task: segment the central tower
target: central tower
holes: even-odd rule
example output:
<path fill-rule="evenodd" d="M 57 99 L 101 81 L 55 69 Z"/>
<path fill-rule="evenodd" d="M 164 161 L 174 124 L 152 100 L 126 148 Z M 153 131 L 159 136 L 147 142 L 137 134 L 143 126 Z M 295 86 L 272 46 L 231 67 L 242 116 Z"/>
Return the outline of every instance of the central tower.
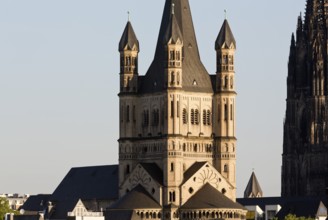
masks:
<path fill-rule="evenodd" d="M 120 123 L 119 156 L 119 175 L 120 197 L 124 198 L 140 184 L 161 207 L 170 207 L 168 212 L 170 216 L 182 207 L 208 184 L 218 192 L 234 202 L 236 195 L 236 148 L 235 125 L 235 83 L 234 54 L 236 47 L 236 43 L 227 20 L 225 20 L 215 43 L 217 66 L 217 74 L 210 75 L 201 63 L 188 0 L 166 0 L 154 59 L 144 77 L 138 74 L 138 55 L 140 47 L 135 33 L 129 21 L 126 26 L 119 44 L 120 60 Z"/>

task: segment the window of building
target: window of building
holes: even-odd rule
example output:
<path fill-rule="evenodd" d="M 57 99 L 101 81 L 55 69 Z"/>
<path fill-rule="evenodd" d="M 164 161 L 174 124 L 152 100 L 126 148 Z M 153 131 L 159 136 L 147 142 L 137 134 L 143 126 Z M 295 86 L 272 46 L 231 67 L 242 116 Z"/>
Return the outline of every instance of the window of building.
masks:
<path fill-rule="evenodd" d="M 174 117 L 174 101 L 171 101 L 171 117 Z"/>
<path fill-rule="evenodd" d="M 194 109 L 191 109 L 191 116 L 190 114 L 191 118 L 190 116 L 191 120 L 191 124 L 195 124 L 195 114 Z"/>
<path fill-rule="evenodd" d="M 174 170 L 174 163 L 171 163 L 170 166 L 170 171 L 173 172 Z"/>
<path fill-rule="evenodd" d="M 158 109 L 154 109 L 152 115 L 152 125 L 154 126 L 158 126 L 159 124 L 159 110 Z"/>
<path fill-rule="evenodd" d="M 172 49 L 169 54 L 169 60 L 175 60 L 175 53 Z"/>
<path fill-rule="evenodd" d="M 144 110 L 143 115 L 143 126 L 145 127 L 149 125 L 149 110 Z"/>
<path fill-rule="evenodd" d="M 230 120 L 233 120 L 233 105 L 231 103 L 230 108 Z"/>
<path fill-rule="evenodd" d="M 207 124 L 207 125 L 211 125 L 211 111 L 209 110 L 207 110 L 207 116 L 206 114 L 207 118 L 206 116 Z"/>
<path fill-rule="evenodd" d="M 130 120 L 130 107 L 131 106 L 127 105 L 126 110 L 126 122 L 129 122 Z"/>
<path fill-rule="evenodd" d="M 226 163 L 224 166 L 224 172 L 228 172 L 228 165 Z"/>
<path fill-rule="evenodd" d="M 228 106 L 226 103 L 224 106 L 224 120 L 227 121 L 228 119 Z"/>
<path fill-rule="evenodd" d="M 183 108 L 182 113 L 182 118 L 183 124 L 187 124 L 188 120 L 188 116 L 187 111 L 185 108 Z"/>
<path fill-rule="evenodd" d="M 198 109 L 195 109 L 194 113 L 195 115 L 194 114 L 195 121 L 194 121 L 197 126 L 199 123 L 199 113 Z"/>
<path fill-rule="evenodd" d="M 203 110 L 203 125 L 206 125 L 207 124 L 206 115 L 207 117 L 206 110 Z"/>
<path fill-rule="evenodd" d="M 133 105 L 133 110 L 132 115 L 134 124 L 136 121 L 136 107 L 137 106 Z"/>

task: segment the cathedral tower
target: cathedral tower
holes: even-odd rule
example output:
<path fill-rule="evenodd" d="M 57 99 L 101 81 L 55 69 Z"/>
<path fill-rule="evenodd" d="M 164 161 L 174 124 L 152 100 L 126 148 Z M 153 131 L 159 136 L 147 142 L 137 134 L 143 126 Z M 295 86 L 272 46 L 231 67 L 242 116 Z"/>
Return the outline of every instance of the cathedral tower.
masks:
<path fill-rule="evenodd" d="M 327 49 L 328 5 L 327 1 L 319 0 L 308 0 L 304 21 L 300 15 L 297 23 L 296 38 L 292 35 L 288 68 L 287 87 L 286 114 L 284 125 L 283 161 L 282 168 L 282 196 L 300 196 L 321 195 L 325 194 L 325 190 L 328 186 L 328 146 L 327 137 L 328 133 L 327 126 L 327 72 L 327 57 L 328 53 Z"/>

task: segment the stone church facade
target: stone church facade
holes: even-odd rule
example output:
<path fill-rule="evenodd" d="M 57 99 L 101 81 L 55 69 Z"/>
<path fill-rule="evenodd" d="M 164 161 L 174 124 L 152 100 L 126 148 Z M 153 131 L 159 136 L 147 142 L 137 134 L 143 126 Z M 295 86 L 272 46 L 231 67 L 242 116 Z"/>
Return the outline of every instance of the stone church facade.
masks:
<path fill-rule="evenodd" d="M 120 91 L 119 95 L 120 115 L 119 160 L 119 200 L 110 208 L 109 219 L 228 219 L 241 219 L 245 217 L 247 211 L 236 202 L 236 134 L 235 111 L 236 101 L 234 59 L 236 43 L 227 20 L 225 20 L 215 42 L 217 66 L 217 73 L 210 75 L 201 62 L 196 39 L 188 0 L 166 0 L 154 59 L 146 74 L 141 76 L 138 71 L 138 57 L 140 46 L 130 21 L 128 21 L 119 44 L 120 60 Z"/>
<path fill-rule="evenodd" d="M 286 112 L 284 127 L 283 159 L 282 170 L 282 196 L 298 196 L 325 195 L 328 184 L 328 135 L 327 124 L 328 120 L 327 116 L 328 92 L 327 82 L 328 72 L 327 59 L 328 53 L 327 46 L 328 38 L 327 34 L 328 26 L 328 2 L 325 0 L 307 0 L 306 11 L 304 18 L 300 14 L 298 21 L 296 35 L 292 35 L 288 68 Z"/>

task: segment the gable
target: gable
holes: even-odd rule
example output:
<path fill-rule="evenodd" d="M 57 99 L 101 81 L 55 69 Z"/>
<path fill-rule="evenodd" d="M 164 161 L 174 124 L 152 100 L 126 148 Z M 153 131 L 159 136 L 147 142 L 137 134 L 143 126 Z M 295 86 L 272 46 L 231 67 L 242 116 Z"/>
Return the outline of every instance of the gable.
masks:
<path fill-rule="evenodd" d="M 162 202 L 162 172 L 159 168 L 155 163 L 140 163 L 142 164 L 138 164 L 130 174 L 125 180 L 121 186 L 120 189 L 120 197 L 124 196 L 127 193 L 136 187 L 136 186 L 140 185 L 157 201 L 160 205 Z"/>
<path fill-rule="evenodd" d="M 189 169 L 185 172 L 185 179 L 182 185 L 181 190 L 181 196 L 182 198 L 181 203 L 184 204 L 204 186 L 204 185 L 209 184 L 214 188 L 232 200 L 235 200 L 235 188 L 210 164 L 207 162 L 202 164 L 196 163 Z"/>

